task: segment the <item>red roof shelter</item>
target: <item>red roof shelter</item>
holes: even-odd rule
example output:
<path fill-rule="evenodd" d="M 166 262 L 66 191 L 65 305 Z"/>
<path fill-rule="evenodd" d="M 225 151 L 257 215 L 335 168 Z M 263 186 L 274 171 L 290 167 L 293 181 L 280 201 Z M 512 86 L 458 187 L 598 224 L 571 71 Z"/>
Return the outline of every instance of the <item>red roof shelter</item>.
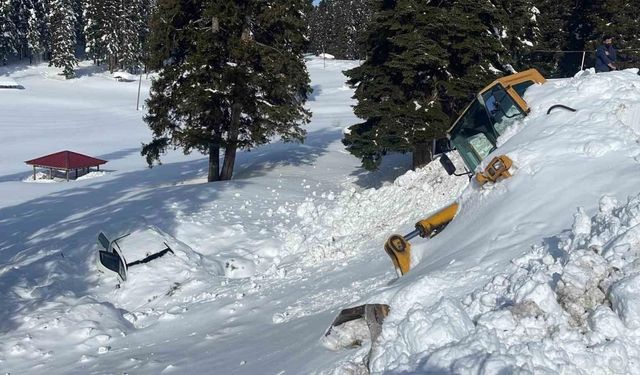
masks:
<path fill-rule="evenodd" d="M 49 177 L 52 178 L 53 169 L 66 171 L 67 182 L 69 179 L 69 170 L 75 170 L 77 179 L 79 169 L 87 169 L 87 171 L 92 167 L 97 167 L 98 171 L 100 165 L 107 163 L 105 160 L 95 158 L 85 155 L 66 150 L 27 161 L 25 163 L 33 166 L 34 180 L 36 179 L 36 167 L 47 168 L 49 169 Z"/>

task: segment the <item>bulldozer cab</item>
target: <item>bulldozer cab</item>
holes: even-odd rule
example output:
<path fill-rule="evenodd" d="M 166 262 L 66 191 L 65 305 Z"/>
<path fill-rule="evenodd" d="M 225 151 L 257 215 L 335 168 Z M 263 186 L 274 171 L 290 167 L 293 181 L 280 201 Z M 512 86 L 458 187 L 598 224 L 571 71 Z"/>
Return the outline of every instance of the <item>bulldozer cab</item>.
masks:
<path fill-rule="evenodd" d="M 453 147 L 457 149 L 469 171 L 474 171 L 483 159 L 496 149 L 498 137 L 516 120 L 526 115 L 529 111 L 529 107 L 522 97 L 527 88 L 535 83 L 544 83 L 545 79 L 537 70 L 532 69 L 501 78 L 493 82 L 478 93 L 472 103 L 468 105 L 460 116 L 448 131 L 450 141 Z"/>

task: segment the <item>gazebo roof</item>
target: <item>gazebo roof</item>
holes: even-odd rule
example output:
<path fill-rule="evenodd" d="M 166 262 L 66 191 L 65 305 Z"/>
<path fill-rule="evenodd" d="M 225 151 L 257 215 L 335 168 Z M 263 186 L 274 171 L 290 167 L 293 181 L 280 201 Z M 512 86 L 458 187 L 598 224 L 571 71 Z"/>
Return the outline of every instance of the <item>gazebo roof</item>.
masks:
<path fill-rule="evenodd" d="M 85 155 L 66 150 L 27 161 L 24 163 L 31 165 L 50 168 L 70 170 L 71 169 L 77 169 L 101 165 L 108 162 L 104 160 L 95 158 Z"/>

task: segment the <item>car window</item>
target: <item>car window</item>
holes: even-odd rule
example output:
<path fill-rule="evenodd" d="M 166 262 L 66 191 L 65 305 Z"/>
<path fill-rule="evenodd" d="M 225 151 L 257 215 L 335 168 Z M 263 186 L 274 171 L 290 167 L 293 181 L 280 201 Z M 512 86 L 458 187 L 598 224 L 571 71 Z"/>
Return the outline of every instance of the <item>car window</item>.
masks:
<path fill-rule="evenodd" d="M 103 249 L 108 251 L 109 249 L 109 241 L 104 233 L 100 232 L 98 236 L 98 243 Z"/>
<path fill-rule="evenodd" d="M 126 280 L 126 269 L 122 260 L 119 255 L 115 252 L 100 251 L 99 254 L 101 264 L 108 269 L 119 274 L 122 280 Z"/>

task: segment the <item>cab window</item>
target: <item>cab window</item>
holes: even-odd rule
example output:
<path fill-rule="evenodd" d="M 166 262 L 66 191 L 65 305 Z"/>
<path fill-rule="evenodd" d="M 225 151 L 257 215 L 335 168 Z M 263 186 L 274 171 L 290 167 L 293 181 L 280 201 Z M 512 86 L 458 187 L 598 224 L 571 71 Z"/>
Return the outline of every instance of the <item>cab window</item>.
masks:
<path fill-rule="evenodd" d="M 451 142 L 458 150 L 466 165 L 473 169 L 495 148 L 497 135 L 494 130 L 491 122 L 482 104 L 476 98 L 468 108 L 464 115 L 459 119 L 456 125 L 456 129 L 452 134 Z"/>
<path fill-rule="evenodd" d="M 516 120 L 524 115 L 521 109 L 502 86 L 498 84 L 482 95 L 485 105 L 487 113 L 498 136 L 499 135 L 503 134 L 506 128 Z"/>

